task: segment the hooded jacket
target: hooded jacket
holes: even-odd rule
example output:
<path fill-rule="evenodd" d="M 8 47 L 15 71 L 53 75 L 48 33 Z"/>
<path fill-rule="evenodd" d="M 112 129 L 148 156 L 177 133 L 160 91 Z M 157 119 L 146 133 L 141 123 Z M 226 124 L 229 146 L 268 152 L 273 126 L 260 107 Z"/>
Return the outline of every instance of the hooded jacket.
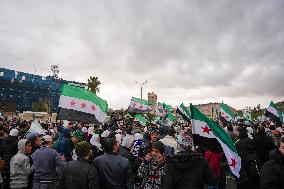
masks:
<path fill-rule="evenodd" d="M 10 162 L 10 180 L 11 178 L 10 187 L 13 188 L 21 188 L 28 187 L 28 176 L 32 173 L 34 169 L 30 165 L 30 158 L 26 155 L 25 154 L 25 145 L 27 141 L 26 139 L 21 139 L 18 143 L 18 149 L 19 149 L 18 153 L 14 156 L 12 158 Z"/>
<path fill-rule="evenodd" d="M 186 188 L 195 189 L 203 189 L 205 183 L 211 185 L 215 185 L 217 181 L 215 176 L 210 170 L 208 162 L 203 158 L 201 154 L 191 151 L 187 151 L 185 152 L 179 152 L 178 154 L 171 156 L 167 158 L 167 163 L 166 167 L 164 184 L 162 189 L 182 189 Z"/>
<path fill-rule="evenodd" d="M 63 155 L 64 155 L 65 159 L 67 162 L 72 160 L 72 152 L 74 147 L 73 146 L 71 139 L 71 129 L 67 128 L 63 128 L 62 133 L 61 131 L 62 141 L 60 149 L 60 154 Z"/>
<path fill-rule="evenodd" d="M 9 174 L 10 170 L 10 161 L 13 156 L 17 154 L 18 149 L 17 147 L 18 141 L 17 137 L 13 136 L 9 136 L 3 140 L 0 151 L 0 155 L 1 159 L 5 160 L 5 164 L 2 170 L 0 171 L 5 174 Z"/>

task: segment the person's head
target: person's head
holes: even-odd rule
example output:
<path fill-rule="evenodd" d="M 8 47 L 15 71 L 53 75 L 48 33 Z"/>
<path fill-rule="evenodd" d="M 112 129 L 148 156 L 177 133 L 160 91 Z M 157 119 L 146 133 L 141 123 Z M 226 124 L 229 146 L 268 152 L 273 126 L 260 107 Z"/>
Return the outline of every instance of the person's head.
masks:
<path fill-rule="evenodd" d="M 153 131 L 149 131 L 150 139 L 151 142 L 153 143 L 157 141 L 158 139 L 158 134 L 156 130 L 151 130 Z"/>
<path fill-rule="evenodd" d="M 266 132 L 265 133 L 265 128 L 263 126 L 259 126 L 257 129 L 257 133 L 260 134 L 265 134 Z"/>
<path fill-rule="evenodd" d="M 171 127 L 170 129 L 169 127 L 167 134 L 170 136 L 175 137 L 175 133 L 176 133 L 175 129 Z"/>
<path fill-rule="evenodd" d="M 116 139 L 116 137 L 111 136 L 109 137 L 104 138 L 103 142 L 102 146 L 103 145 L 105 152 L 112 153 L 118 153 L 120 148 L 120 144 L 119 143 Z"/>
<path fill-rule="evenodd" d="M 30 141 L 32 145 L 32 147 L 36 146 L 40 146 L 41 144 L 41 140 L 38 133 L 29 133 L 26 135 L 26 139 Z"/>
<path fill-rule="evenodd" d="M 75 130 L 72 134 L 72 139 L 71 137 L 73 144 L 77 144 L 75 143 L 79 142 L 83 141 L 83 132 L 80 130 Z"/>
<path fill-rule="evenodd" d="M 95 145 L 99 143 L 100 142 L 100 138 L 98 134 L 93 134 L 91 139 L 90 140 L 91 145 Z"/>
<path fill-rule="evenodd" d="M 282 137 L 279 142 L 279 150 L 284 157 L 284 137 Z"/>
<path fill-rule="evenodd" d="M 78 157 L 80 158 L 89 159 L 89 157 L 91 153 L 91 145 L 88 143 L 84 141 L 80 142 L 78 142 L 75 146 L 75 151 Z"/>
<path fill-rule="evenodd" d="M 48 135 L 46 135 L 41 138 L 41 142 L 42 146 L 46 147 L 51 148 L 52 144 L 52 137 Z"/>
<path fill-rule="evenodd" d="M 153 143 L 152 146 L 151 150 L 151 154 L 154 156 L 158 154 L 164 154 L 164 148 L 165 148 L 163 143 L 161 141 L 157 141 Z"/>
<path fill-rule="evenodd" d="M 9 132 L 9 136 L 18 137 L 18 130 L 17 129 L 13 129 Z"/>
<path fill-rule="evenodd" d="M 186 132 L 182 132 L 177 136 L 178 150 L 181 151 L 187 151 L 191 150 L 192 146 L 192 139 L 188 133 Z"/>
<path fill-rule="evenodd" d="M 19 139 L 18 146 L 18 150 L 22 153 L 28 155 L 31 153 L 32 149 L 32 147 L 31 142 L 26 139 L 21 139 L 20 141 Z"/>

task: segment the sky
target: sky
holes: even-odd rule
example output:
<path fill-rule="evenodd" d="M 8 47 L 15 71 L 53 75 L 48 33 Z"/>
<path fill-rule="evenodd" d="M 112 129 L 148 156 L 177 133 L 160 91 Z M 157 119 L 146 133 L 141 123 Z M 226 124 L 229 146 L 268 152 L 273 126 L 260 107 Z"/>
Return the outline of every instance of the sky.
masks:
<path fill-rule="evenodd" d="M 59 76 L 67 80 L 86 82 L 89 76 L 97 76 L 102 83 L 100 92 L 98 96 L 108 101 L 109 107 L 114 109 L 127 108 L 132 96 L 140 97 L 140 84 L 149 81 L 143 87 L 143 98 L 147 98 L 147 92 L 155 92 L 158 96 L 158 101 L 176 106 L 182 103 L 186 105 L 214 102 L 223 102 L 237 109 L 259 104 L 263 107 L 267 107 L 272 99 L 277 102 L 284 100 L 284 0 L 215 0 L 100 0 L 0 0 L 0 66 L 11 69 L 41 75 L 51 75 L 50 66 L 54 64 L 59 64 Z"/>

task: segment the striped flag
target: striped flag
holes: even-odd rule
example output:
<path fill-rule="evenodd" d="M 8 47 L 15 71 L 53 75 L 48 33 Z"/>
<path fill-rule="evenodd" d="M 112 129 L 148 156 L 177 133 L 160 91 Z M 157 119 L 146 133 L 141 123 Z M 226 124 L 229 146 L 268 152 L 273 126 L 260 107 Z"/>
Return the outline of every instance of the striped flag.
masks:
<path fill-rule="evenodd" d="M 220 106 L 220 117 L 227 122 L 231 123 L 231 121 L 234 121 L 235 117 L 233 112 L 231 111 L 230 107 L 226 104 L 225 104 L 222 102 Z"/>
<path fill-rule="evenodd" d="M 183 103 L 178 107 L 177 111 L 177 115 L 178 113 L 185 121 L 190 122 L 190 113 L 186 107 L 185 107 Z"/>
<path fill-rule="evenodd" d="M 239 171 L 240 173 L 241 165 L 241 159 L 237 152 L 237 151 L 232 140 L 225 130 L 221 127 L 217 126 L 215 122 L 211 120 L 203 114 L 195 107 L 191 104 L 190 105 L 191 118 L 192 126 L 192 132 L 195 145 L 201 146 L 205 148 L 215 152 L 219 152 L 223 151 L 226 157 L 229 166 L 232 172 L 235 176 L 239 178 L 240 176 Z"/>
<path fill-rule="evenodd" d="M 98 123 L 98 122 L 102 123 L 105 119 L 107 115 L 108 110 L 108 106 L 107 102 L 99 97 L 94 93 L 90 91 L 85 89 L 64 84 L 61 89 L 61 92 L 59 100 L 59 110 L 58 114 L 57 119 L 82 122 L 89 123 Z"/>
<path fill-rule="evenodd" d="M 141 125 L 146 126 L 148 124 L 148 120 L 142 115 L 140 114 L 136 114 L 135 117 L 135 121 L 138 121 Z"/>
<path fill-rule="evenodd" d="M 148 113 L 152 111 L 152 103 L 151 103 L 146 100 L 138 98 L 132 97 L 128 110 L 129 112 L 142 113 Z"/>
<path fill-rule="evenodd" d="M 271 101 L 270 105 L 267 109 L 265 115 L 266 116 L 268 117 L 275 122 L 277 122 L 275 123 L 279 126 L 282 126 L 283 122 L 283 117 L 282 113 L 273 101 Z"/>

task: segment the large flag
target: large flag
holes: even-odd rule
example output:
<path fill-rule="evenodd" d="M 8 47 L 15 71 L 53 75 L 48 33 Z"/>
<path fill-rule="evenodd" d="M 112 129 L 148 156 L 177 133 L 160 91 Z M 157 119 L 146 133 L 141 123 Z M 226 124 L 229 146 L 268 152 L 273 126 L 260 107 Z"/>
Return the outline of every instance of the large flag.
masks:
<path fill-rule="evenodd" d="M 282 113 L 273 101 L 271 101 L 270 105 L 267 109 L 265 115 L 275 122 L 276 122 L 278 126 L 282 126 L 283 122 L 283 117 Z"/>
<path fill-rule="evenodd" d="M 136 114 L 135 117 L 135 121 L 141 122 L 140 123 L 141 125 L 146 126 L 148 124 L 148 120 L 142 115 L 140 114 Z"/>
<path fill-rule="evenodd" d="M 82 122 L 89 123 L 98 123 L 98 122 L 102 123 L 105 119 L 107 115 L 108 107 L 107 101 L 103 100 L 94 93 L 88 90 L 81 88 L 68 85 L 62 85 L 58 108 L 59 108 L 57 119 Z"/>
<path fill-rule="evenodd" d="M 220 114 L 221 118 L 222 118 L 226 121 L 230 123 L 230 122 L 234 120 L 235 117 L 234 114 L 230 109 L 230 107 L 222 102 L 220 106 Z"/>
<path fill-rule="evenodd" d="M 128 110 L 129 112 L 142 113 L 148 113 L 152 111 L 152 103 L 151 103 L 146 100 L 138 98 L 132 97 Z"/>
<path fill-rule="evenodd" d="M 238 177 L 240 176 L 239 174 L 241 167 L 241 159 L 237 153 L 237 151 L 231 138 L 230 137 L 223 128 L 219 127 L 215 122 L 211 120 L 203 114 L 195 107 L 191 104 L 190 105 L 191 119 L 192 125 L 192 129 L 193 137 L 195 145 L 201 146 L 212 151 L 218 152 L 223 151 L 225 155 L 228 162 L 228 164 L 233 174 Z"/>
<path fill-rule="evenodd" d="M 178 107 L 176 113 L 177 111 L 177 115 L 178 113 L 185 121 L 190 122 L 190 113 L 186 107 L 185 107 L 183 103 Z"/>

